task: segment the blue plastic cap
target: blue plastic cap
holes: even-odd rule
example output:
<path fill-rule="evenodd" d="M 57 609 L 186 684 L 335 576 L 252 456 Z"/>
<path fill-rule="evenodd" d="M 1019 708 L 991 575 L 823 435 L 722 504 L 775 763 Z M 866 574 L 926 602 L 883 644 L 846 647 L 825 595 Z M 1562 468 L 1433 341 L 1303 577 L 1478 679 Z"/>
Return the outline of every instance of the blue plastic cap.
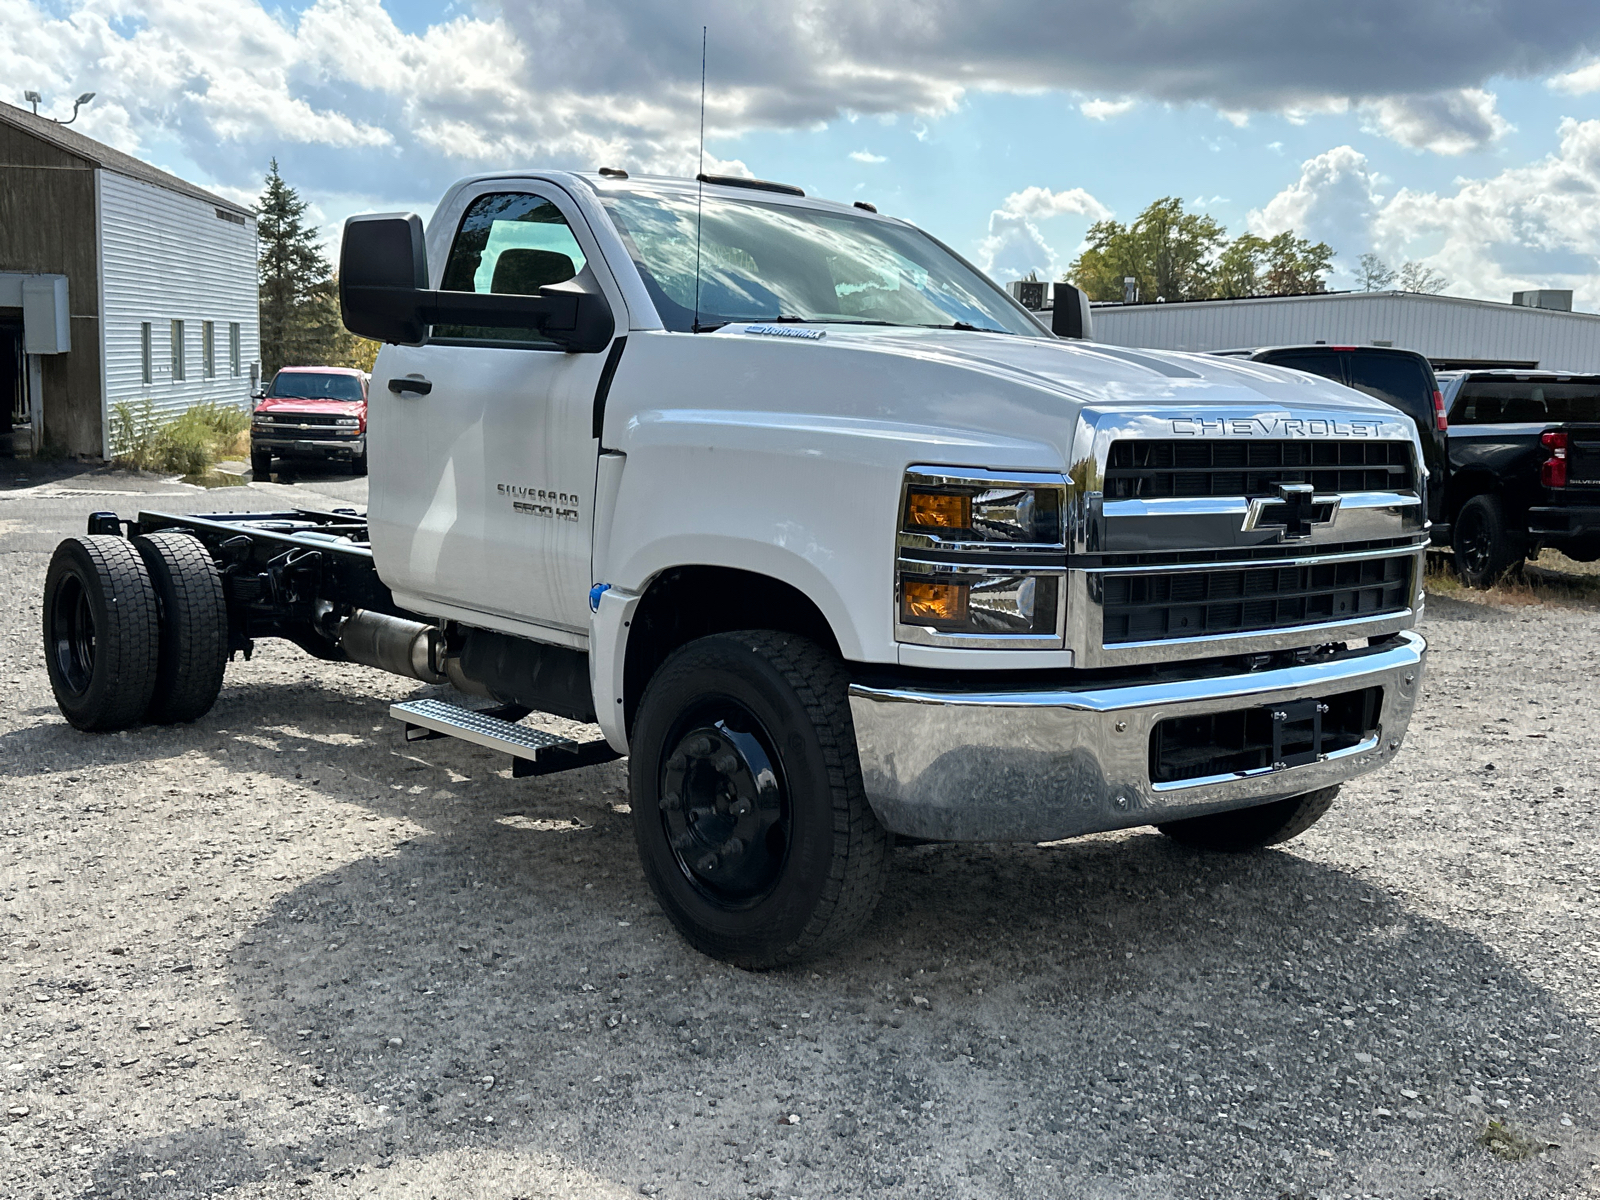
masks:
<path fill-rule="evenodd" d="M 611 584 L 601 583 L 595 585 L 590 589 L 589 596 L 589 605 L 592 612 L 597 612 L 602 595 L 611 588 Z"/>

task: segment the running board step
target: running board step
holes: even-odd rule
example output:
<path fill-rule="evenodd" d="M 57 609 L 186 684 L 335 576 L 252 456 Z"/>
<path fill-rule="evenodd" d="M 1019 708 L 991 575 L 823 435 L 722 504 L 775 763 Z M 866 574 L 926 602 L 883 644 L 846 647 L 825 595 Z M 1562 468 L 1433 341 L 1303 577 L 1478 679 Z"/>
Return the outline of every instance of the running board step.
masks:
<path fill-rule="evenodd" d="M 434 699 L 422 699 L 391 704 L 390 716 L 404 723 L 407 741 L 444 736 L 453 737 L 511 755 L 514 778 L 545 775 L 616 760 L 621 757 L 604 739 L 582 743 L 537 729 L 527 727 L 484 713 Z"/>

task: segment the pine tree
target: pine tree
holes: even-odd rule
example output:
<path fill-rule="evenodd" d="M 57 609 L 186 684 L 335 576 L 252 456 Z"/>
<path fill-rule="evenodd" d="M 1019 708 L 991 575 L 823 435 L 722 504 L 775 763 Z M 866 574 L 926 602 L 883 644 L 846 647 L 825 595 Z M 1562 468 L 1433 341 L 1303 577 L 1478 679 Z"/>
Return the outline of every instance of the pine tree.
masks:
<path fill-rule="evenodd" d="M 280 367 L 288 365 L 320 365 L 330 363 L 341 348 L 343 331 L 331 290 L 332 269 L 315 241 L 317 230 L 302 221 L 308 205 L 283 179 L 274 157 L 257 210 L 257 225 L 259 244 L 261 347 L 264 380 L 270 380 Z"/>

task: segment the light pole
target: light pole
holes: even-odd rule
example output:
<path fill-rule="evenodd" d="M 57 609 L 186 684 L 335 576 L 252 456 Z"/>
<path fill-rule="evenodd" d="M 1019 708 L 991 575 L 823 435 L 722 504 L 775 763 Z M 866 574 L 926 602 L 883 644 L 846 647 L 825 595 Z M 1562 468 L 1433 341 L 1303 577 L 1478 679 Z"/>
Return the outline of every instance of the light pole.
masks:
<path fill-rule="evenodd" d="M 75 121 L 81 108 L 94 99 L 96 94 L 92 92 L 85 92 L 75 100 L 72 116 L 65 121 L 54 118 L 50 118 L 62 126 L 69 125 Z M 38 106 L 43 101 L 39 91 L 30 90 L 25 92 L 25 100 L 31 104 L 34 116 L 38 114 Z"/>

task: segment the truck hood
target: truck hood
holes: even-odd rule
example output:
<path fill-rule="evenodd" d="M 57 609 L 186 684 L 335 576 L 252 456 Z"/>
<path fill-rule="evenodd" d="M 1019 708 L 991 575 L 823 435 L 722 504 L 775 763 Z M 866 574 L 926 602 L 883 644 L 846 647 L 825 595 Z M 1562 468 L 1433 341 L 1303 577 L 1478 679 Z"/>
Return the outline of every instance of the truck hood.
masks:
<path fill-rule="evenodd" d="M 254 412 L 290 415 L 295 414 L 315 414 L 359 417 L 364 415 L 365 401 L 345 401 L 329 399 L 314 399 L 285 397 L 281 398 L 266 397 L 257 402 Z"/>
<path fill-rule="evenodd" d="M 1309 405 L 1393 416 L 1396 410 L 1372 397 L 1308 373 L 1238 359 L 1082 342 L 952 330 L 845 326 L 782 326 L 778 329 L 817 329 L 836 350 L 897 356 L 982 373 L 1086 404 L 1144 404 Z M 775 328 L 753 323 L 727 327 L 717 335 L 748 335 L 751 329 Z"/>

